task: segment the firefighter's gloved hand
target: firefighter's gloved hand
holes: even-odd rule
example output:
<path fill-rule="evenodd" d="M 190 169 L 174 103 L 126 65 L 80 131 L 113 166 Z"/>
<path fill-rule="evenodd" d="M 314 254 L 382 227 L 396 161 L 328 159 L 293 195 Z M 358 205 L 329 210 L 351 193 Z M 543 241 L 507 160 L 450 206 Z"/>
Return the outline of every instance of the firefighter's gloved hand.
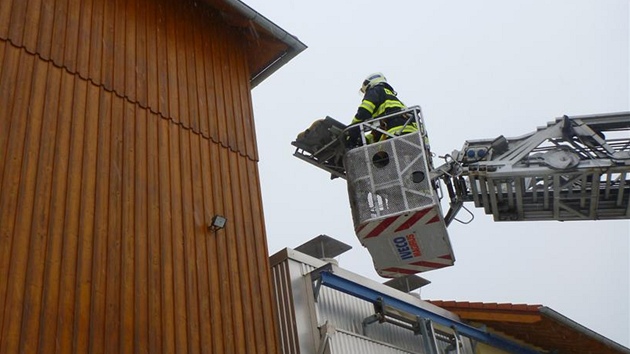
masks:
<path fill-rule="evenodd" d="M 361 132 L 358 126 L 350 128 L 347 132 L 346 143 L 346 148 L 350 149 L 359 146 L 361 146 Z"/>
<path fill-rule="evenodd" d="M 380 141 L 383 135 L 381 132 L 375 129 L 375 130 L 372 131 L 373 141 L 376 142 Z"/>

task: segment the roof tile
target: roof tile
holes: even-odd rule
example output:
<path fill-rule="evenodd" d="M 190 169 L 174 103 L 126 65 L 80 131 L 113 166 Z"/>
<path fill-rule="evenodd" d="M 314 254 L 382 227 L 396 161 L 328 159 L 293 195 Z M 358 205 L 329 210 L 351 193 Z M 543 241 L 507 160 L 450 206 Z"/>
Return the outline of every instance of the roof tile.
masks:
<path fill-rule="evenodd" d="M 540 348 L 558 350 L 563 353 L 578 354 L 630 354 L 630 349 L 613 342 L 586 335 L 582 331 L 552 317 L 544 315 L 542 311 L 543 305 L 535 304 L 489 303 L 461 301 L 425 300 L 434 305 L 457 314 L 465 321 L 469 320 L 483 323 L 499 333 L 505 334 L 524 341 Z M 485 312 L 487 316 L 479 318 L 479 314 Z"/>

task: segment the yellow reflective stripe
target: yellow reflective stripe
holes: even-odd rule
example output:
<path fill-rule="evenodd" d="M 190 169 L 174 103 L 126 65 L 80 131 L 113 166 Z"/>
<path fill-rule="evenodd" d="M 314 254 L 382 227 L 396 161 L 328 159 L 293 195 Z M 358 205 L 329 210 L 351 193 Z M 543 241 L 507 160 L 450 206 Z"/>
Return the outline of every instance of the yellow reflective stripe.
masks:
<path fill-rule="evenodd" d="M 389 134 L 393 134 L 408 133 L 417 132 L 418 130 L 415 126 L 410 124 L 411 125 L 408 125 L 401 130 L 402 126 L 392 128 L 387 131 Z"/>
<path fill-rule="evenodd" d="M 362 121 L 358 119 L 355 117 L 354 117 L 351 122 L 351 124 L 356 124 L 362 122 Z"/>
<path fill-rule="evenodd" d="M 378 111 L 373 114 L 373 118 L 381 115 L 389 108 L 400 108 L 402 109 L 407 108 L 400 101 L 392 100 L 387 100 L 382 104 L 380 105 Z"/>
<path fill-rule="evenodd" d="M 401 126 L 397 127 L 387 130 L 388 135 L 385 135 L 387 134 L 383 134 L 380 138 L 379 141 L 384 141 L 391 137 L 389 135 L 391 135 L 395 135 L 405 133 L 413 133 L 418 131 L 415 126 L 408 125 L 406 128 L 401 131 Z M 425 139 L 425 145 L 428 145 L 428 139 L 429 138 Z"/>
<path fill-rule="evenodd" d="M 363 100 L 360 106 L 361 107 L 365 109 L 371 114 L 373 114 L 374 110 L 376 107 L 373 103 L 367 100 Z"/>

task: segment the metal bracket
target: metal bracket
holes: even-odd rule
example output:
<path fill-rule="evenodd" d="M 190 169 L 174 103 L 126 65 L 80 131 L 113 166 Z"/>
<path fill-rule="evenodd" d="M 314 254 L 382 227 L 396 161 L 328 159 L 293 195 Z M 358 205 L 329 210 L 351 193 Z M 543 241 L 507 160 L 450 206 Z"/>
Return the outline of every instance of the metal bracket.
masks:
<path fill-rule="evenodd" d="M 310 272 L 311 282 L 314 282 L 313 287 L 314 301 L 317 302 L 319 293 L 322 283 L 322 279 L 321 274 L 324 272 L 333 273 L 332 263 L 328 263 Z"/>
<path fill-rule="evenodd" d="M 366 335 L 367 326 L 376 322 L 383 323 L 389 323 L 405 329 L 411 330 L 416 335 L 422 333 L 421 328 L 422 318 L 419 316 L 415 316 L 412 314 L 404 314 L 391 312 L 388 308 L 383 298 L 379 297 L 373 304 L 375 313 L 362 321 L 363 334 Z"/>

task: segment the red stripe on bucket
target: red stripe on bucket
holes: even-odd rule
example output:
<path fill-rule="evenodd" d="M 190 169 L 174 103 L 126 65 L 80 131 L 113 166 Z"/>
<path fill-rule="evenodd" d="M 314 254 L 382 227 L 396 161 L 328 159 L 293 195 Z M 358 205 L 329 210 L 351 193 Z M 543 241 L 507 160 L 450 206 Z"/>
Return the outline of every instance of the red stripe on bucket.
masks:
<path fill-rule="evenodd" d="M 440 219 L 438 215 L 435 216 L 430 220 L 425 224 L 430 224 L 436 222 L 438 222 Z"/>
<path fill-rule="evenodd" d="M 405 269 L 406 268 L 390 267 L 392 268 L 383 269 L 382 271 L 395 273 L 408 274 L 414 274 L 419 272 L 415 270 Z"/>
<path fill-rule="evenodd" d="M 447 264 L 443 264 L 439 263 L 424 261 L 420 261 L 418 262 L 414 262 L 410 264 L 415 265 L 416 265 L 429 268 L 440 268 L 448 266 Z"/>
<path fill-rule="evenodd" d="M 433 209 L 429 208 L 428 208 L 417 212 L 395 230 L 396 232 L 404 230 L 409 228 L 415 224 L 415 223 Z"/>
<path fill-rule="evenodd" d="M 369 238 L 378 236 L 388 227 L 397 219 L 398 219 L 399 215 L 398 215 L 386 219 L 379 223 L 369 234 L 365 236 L 365 238 Z"/>

